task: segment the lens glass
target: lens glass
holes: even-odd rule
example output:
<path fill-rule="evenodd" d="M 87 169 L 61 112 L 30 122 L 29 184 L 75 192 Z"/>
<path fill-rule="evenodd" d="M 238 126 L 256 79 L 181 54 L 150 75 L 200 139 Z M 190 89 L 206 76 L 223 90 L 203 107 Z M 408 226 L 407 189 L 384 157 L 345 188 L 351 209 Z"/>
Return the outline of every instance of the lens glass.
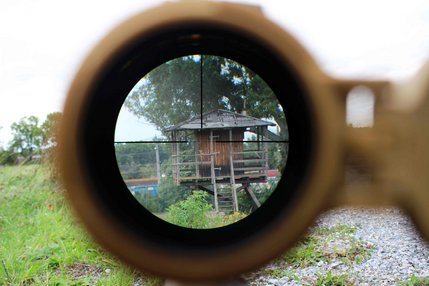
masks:
<path fill-rule="evenodd" d="M 259 208 L 274 191 L 285 169 L 288 155 L 289 135 L 285 113 L 274 92 L 259 75 L 240 63 L 224 57 L 208 55 L 190 55 L 170 60 L 143 76 L 130 91 L 118 116 L 115 132 L 115 144 L 116 158 L 121 175 L 130 192 L 141 205 L 163 220 L 186 228 L 214 228 L 228 225 L 244 218 Z"/>

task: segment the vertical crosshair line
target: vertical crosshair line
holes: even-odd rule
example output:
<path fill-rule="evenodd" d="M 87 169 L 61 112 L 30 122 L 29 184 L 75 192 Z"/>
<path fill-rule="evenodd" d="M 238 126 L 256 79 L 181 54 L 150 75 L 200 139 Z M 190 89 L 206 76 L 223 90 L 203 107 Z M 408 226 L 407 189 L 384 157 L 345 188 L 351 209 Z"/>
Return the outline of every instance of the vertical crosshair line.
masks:
<path fill-rule="evenodd" d="M 201 54 L 200 59 L 200 116 L 201 130 L 203 127 L 203 54 Z"/>

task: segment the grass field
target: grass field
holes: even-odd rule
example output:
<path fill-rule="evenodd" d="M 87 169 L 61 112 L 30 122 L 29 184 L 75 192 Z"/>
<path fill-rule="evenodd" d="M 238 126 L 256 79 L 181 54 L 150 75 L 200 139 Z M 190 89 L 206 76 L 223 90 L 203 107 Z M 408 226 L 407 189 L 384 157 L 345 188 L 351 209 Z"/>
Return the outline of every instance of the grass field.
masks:
<path fill-rule="evenodd" d="M 13 167 L 0 167 L 0 285 L 133 285 L 161 285 L 162 280 L 135 272 L 120 264 L 118 260 L 105 253 L 92 241 L 75 221 L 63 197 L 62 190 L 56 183 L 50 180 L 45 169 L 36 165 Z"/>
<path fill-rule="evenodd" d="M 36 165 L 27 166 L 0 167 L 0 285 L 45 285 L 54 286 L 69 285 L 76 286 L 95 285 L 148 286 L 163 285 L 161 279 L 138 273 L 124 266 L 116 259 L 106 253 L 96 245 L 74 219 L 64 198 L 62 188 L 48 177 L 49 172 L 43 167 Z M 316 281 L 309 283 L 303 281 L 293 273 L 295 269 L 314 265 L 322 261 L 328 263 L 336 259 L 347 265 L 360 264 L 372 255 L 372 246 L 364 241 L 354 238 L 355 228 L 344 224 L 329 228 L 316 228 L 294 248 L 265 267 L 246 275 L 249 282 L 255 281 L 259 276 L 288 277 L 305 285 L 355 285 L 351 276 L 346 273 L 337 276 L 330 272 L 325 275 L 319 275 Z M 413 276 L 399 284 L 412 286 L 429 285 L 429 279 Z"/>

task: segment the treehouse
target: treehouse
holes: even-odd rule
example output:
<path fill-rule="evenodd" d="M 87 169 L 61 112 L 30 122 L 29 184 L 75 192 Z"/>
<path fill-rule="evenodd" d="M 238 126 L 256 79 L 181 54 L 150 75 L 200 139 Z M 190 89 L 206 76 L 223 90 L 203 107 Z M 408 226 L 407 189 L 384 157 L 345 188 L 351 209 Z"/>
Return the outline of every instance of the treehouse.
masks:
<path fill-rule="evenodd" d="M 268 130 L 268 126 L 276 126 L 273 123 L 245 115 L 223 110 L 214 110 L 192 118 L 167 129 L 170 133 L 172 145 L 172 160 L 173 178 L 176 185 L 195 186 L 210 193 L 214 196 L 215 209 L 219 211 L 219 203 L 231 201 L 232 207 L 231 211 L 238 211 L 237 197 L 236 193 L 240 190 L 245 190 L 259 208 L 259 204 L 250 187 L 250 183 L 262 183 L 267 182 L 268 169 L 268 140 L 275 134 Z M 248 131 L 253 134 L 252 139 L 247 141 Z M 229 185 L 230 191 L 225 192 L 225 185 Z"/>

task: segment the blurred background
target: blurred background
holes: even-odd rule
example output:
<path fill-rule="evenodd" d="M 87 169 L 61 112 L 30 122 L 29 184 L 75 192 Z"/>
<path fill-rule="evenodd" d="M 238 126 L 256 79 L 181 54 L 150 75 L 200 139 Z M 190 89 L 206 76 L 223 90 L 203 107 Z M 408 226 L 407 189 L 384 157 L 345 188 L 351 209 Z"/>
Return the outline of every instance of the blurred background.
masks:
<path fill-rule="evenodd" d="M 92 1 L 81 0 L 64 2 L 49 0 L 3 0 L 0 4 L 0 145 L 5 149 L 11 139 L 11 124 L 26 116 L 33 115 L 43 121 L 49 113 L 61 111 L 68 88 L 80 64 L 91 49 L 109 30 L 128 17 L 144 9 L 164 2 L 155 0 L 139 1 L 135 0 L 109 1 L 96 0 Z M 323 2 L 307 0 L 302 1 L 249 0 L 236 2 L 260 5 L 267 16 L 293 34 L 313 55 L 325 71 L 334 76 L 345 78 L 384 78 L 398 80 L 403 80 L 414 74 L 429 56 L 429 2 L 424 0 L 373 1 L 367 0 L 355 1 L 328 0 Z M 130 116 L 126 118 L 126 124 L 145 124 L 134 117 Z"/>

